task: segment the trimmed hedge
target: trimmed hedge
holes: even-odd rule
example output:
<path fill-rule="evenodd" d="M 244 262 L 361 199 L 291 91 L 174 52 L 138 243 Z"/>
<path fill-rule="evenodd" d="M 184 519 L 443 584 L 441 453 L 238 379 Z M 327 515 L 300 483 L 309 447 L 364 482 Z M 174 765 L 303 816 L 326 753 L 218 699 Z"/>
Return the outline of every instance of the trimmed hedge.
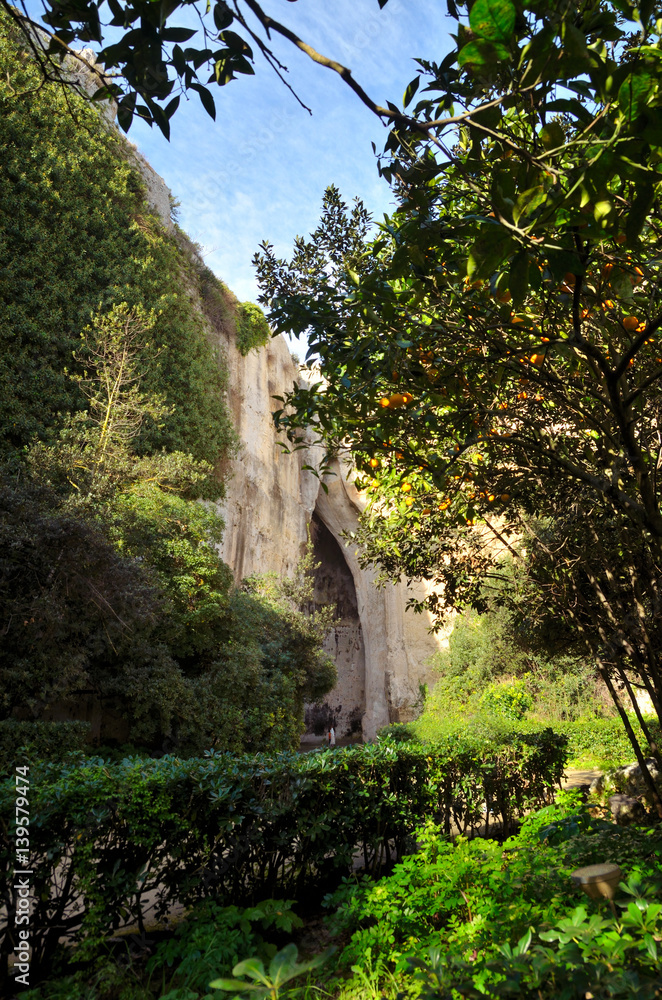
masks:
<path fill-rule="evenodd" d="M 276 895 L 298 895 L 331 876 L 336 880 L 349 871 L 358 850 L 369 871 L 404 852 L 411 832 L 427 816 L 471 836 L 483 824 L 486 806 L 507 828 L 514 816 L 546 802 L 563 774 L 566 740 L 549 730 L 535 734 L 512 734 L 498 746 L 458 737 L 432 746 L 388 742 L 319 753 L 247 757 L 211 753 L 207 759 L 127 759 L 114 765 L 95 758 L 67 766 L 44 765 L 31 771 L 29 869 L 33 871 L 32 967 L 36 975 L 47 973 L 61 935 L 76 935 L 83 956 L 91 954 L 108 933 L 133 920 L 143 927 L 145 894 L 157 889 L 156 917 L 165 913 L 176 901 L 188 906 L 204 896 L 242 903 Z M 7 875 L 14 869 L 13 829 L 3 825 L 0 850 Z M 12 778 L 0 784 L 0 805 L 4 816 L 12 813 L 16 787 Z M 1 925 L 3 968 L 15 944 L 13 923 Z M 4 899 L 11 914 L 15 904 L 9 878 Z"/>

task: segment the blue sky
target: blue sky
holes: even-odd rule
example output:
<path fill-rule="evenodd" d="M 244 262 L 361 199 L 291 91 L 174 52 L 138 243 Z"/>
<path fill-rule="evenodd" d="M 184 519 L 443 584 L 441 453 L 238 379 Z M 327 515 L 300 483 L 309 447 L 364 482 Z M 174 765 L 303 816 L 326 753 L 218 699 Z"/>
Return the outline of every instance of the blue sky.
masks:
<path fill-rule="evenodd" d="M 378 176 L 370 141 L 383 148 L 387 131 L 335 73 L 319 66 L 282 39 L 274 39 L 274 49 L 290 70 L 288 79 L 314 114 L 303 110 L 271 70 L 258 56 L 255 77 L 243 77 L 216 92 L 218 117 L 214 123 L 202 109 L 196 96 L 181 105 L 171 124 L 171 142 L 137 121 L 128 135 L 164 179 L 180 203 L 180 225 L 204 250 L 206 262 L 242 301 L 256 300 L 258 292 L 250 260 L 263 239 L 268 239 L 282 256 L 289 255 L 295 235 L 307 235 L 317 224 L 324 189 L 334 182 L 348 201 L 359 195 L 378 219 L 392 205 L 389 188 Z M 267 0 L 266 9 L 321 52 L 350 67 L 359 82 L 375 101 L 400 104 L 405 87 L 415 74 L 414 56 L 439 60 L 448 49 L 452 22 L 445 16 L 446 0 L 391 0 L 381 12 L 377 0 Z"/>

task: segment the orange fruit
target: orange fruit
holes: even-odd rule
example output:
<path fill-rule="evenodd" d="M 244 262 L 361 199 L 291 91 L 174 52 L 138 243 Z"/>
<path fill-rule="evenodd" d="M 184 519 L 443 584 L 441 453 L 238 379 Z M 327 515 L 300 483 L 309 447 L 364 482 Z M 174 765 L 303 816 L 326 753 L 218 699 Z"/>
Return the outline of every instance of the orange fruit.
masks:
<path fill-rule="evenodd" d="M 414 503 L 414 499 L 408 496 L 405 500 L 405 504 L 408 506 L 412 506 Z"/>
<path fill-rule="evenodd" d="M 390 406 L 390 400 L 388 397 L 384 397 L 379 400 L 379 405 L 384 408 L 386 408 Z"/>
<path fill-rule="evenodd" d="M 638 318 L 634 315 L 630 315 L 623 318 L 622 323 L 624 327 L 627 331 L 631 331 L 635 330 L 639 326 L 639 322 Z"/>
<path fill-rule="evenodd" d="M 405 492 L 409 492 L 412 488 L 412 484 L 408 482 L 404 482 L 401 487 L 401 491 Z"/>
<path fill-rule="evenodd" d="M 500 497 L 501 501 L 505 502 L 510 499 L 510 494 L 506 493 L 502 493 Z"/>
<path fill-rule="evenodd" d="M 380 461 L 376 458 L 371 458 L 369 462 L 370 467 L 375 468 L 375 469 L 380 467 Z"/>

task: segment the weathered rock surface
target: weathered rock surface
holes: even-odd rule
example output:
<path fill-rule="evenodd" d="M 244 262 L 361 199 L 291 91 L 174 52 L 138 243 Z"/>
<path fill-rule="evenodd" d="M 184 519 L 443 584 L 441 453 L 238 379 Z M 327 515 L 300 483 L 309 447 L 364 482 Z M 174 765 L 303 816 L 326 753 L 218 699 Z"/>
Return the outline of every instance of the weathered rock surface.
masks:
<path fill-rule="evenodd" d="M 230 463 L 227 497 L 220 508 L 227 525 L 221 553 L 237 578 L 268 572 L 291 576 L 304 551 L 310 526 L 316 561 L 322 563 L 316 577 L 316 601 L 337 605 L 337 622 L 327 641 L 327 650 L 337 662 L 339 681 L 322 706 L 308 706 L 309 732 L 320 733 L 333 723 L 339 736 L 359 734 L 371 739 L 380 727 L 392 721 L 409 721 L 415 716 L 422 683 L 432 683 L 432 672 L 427 661 L 445 640 L 429 635 L 426 617 L 404 612 L 413 591 L 403 584 L 376 588 L 374 571 L 361 569 L 356 551 L 346 544 L 344 535 L 356 529 L 362 501 L 345 470 L 337 462 L 323 489 L 317 477 L 303 467 L 317 465 L 322 455 L 315 446 L 289 455 L 280 448 L 270 412 L 277 406 L 272 397 L 290 390 L 300 374 L 283 338 L 277 337 L 264 348 L 242 357 L 229 334 L 223 345 L 229 368 L 229 401 L 242 447 L 237 458 Z"/>
<path fill-rule="evenodd" d="M 645 818 L 646 811 L 642 803 L 636 797 L 623 794 L 616 794 L 609 797 L 608 803 L 614 822 L 620 825 L 626 826 L 641 820 Z"/>

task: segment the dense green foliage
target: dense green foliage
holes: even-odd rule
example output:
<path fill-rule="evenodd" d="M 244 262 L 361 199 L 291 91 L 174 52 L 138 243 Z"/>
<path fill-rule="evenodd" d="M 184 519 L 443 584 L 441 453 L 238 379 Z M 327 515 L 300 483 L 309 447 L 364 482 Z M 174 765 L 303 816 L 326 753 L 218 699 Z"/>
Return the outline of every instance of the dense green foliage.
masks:
<path fill-rule="evenodd" d="M 416 984 L 406 973 L 422 967 L 425 998 L 450 998 L 455 988 L 461 997 L 504 996 L 531 998 L 583 997 L 588 989 L 596 996 L 654 997 L 662 986 L 658 958 L 662 909 L 656 900 L 655 882 L 662 857 L 662 838 L 659 827 L 623 829 L 591 816 L 577 798 L 566 794 L 561 804 L 545 808 L 525 819 L 520 832 L 503 844 L 482 840 L 447 842 L 431 823 L 416 832 L 420 851 L 402 861 L 390 876 L 376 883 L 365 877 L 358 885 L 350 880 L 327 902 L 330 908 L 340 907 L 332 918 L 336 929 L 352 935 L 337 959 L 340 968 L 351 966 L 355 978 L 372 973 L 377 961 L 384 981 L 394 972 L 404 996 L 417 995 Z M 586 897 L 570 882 L 573 869 L 607 861 L 618 864 L 629 887 L 621 896 L 621 913 L 613 915 Z M 647 896 L 640 886 L 648 881 Z"/>
<path fill-rule="evenodd" d="M 48 722 L 29 722 L 11 718 L 0 720 L 0 774 L 4 775 L 10 772 L 19 764 L 29 764 L 30 760 L 41 759 L 56 761 L 62 761 L 71 753 L 80 753 L 86 750 L 89 739 L 90 724 L 82 721 Z"/>
<path fill-rule="evenodd" d="M 258 348 L 267 344 L 270 338 L 270 330 L 266 319 L 260 307 L 249 302 L 240 305 L 236 312 L 236 338 L 237 346 L 243 355 L 247 355 L 250 350 Z"/>
<path fill-rule="evenodd" d="M 508 687 L 521 692 L 530 717 L 554 725 L 560 721 L 595 715 L 605 716 L 614 714 L 612 702 L 593 664 L 582 658 L 558 652 L 551 656 L 535 647 L 526 631 L 520 629 L 506 608 L 492 606 L 485 614 L 468 611 L 454 619 L 448 649 L 436 654 L 433 663 L 438 678 L 426 702 L 427 709 L 431 714 L 476 713 L 484 699 L 498 698 L 501 687 Z"/>
<path fill-rule="evenodd" d="M 430 820 L 414 832 L 418 852 L 402 858 L 385 878 L 353 874 L 324 899 L 328 930 L 338 945 L 333 956 L 316 945 L 314 961 L 298 963 L 296 946 L 282 943 L 297 936 L 302 921 L 291 911 L 292 901 L 266 900 L 248 908 L 225 906 L 209 898 L 196 904 L 173 934 L 151 948 L 151 957 L 109 948 L 65 978 L 54 976 L 28 996 L 37 1000 L 116 1000 L 218 1000 L 224 990 L 234 995 L 276 998 L 334 998 L 338 1000 L 389 1000 L 424 997 L 428 1000 L 519 998 L 526 1000 L 583 1000 L 588 990 L 594 997 L 654 1000 L 662 989 L 658 955 L 662 936 L 659 876 L 662 853 L 660 826 L 618 827 L 587 809 L 576 792 L 559 794 L 556 803 L 527 816 L 517 834 L 503 843 L 479 838 L 450 842 Z M 620 865 L 623 878 L 612 912 L 604 904 L 586 898 L 570 879 L 575 868 L 607 861 Z M 323 962 L 323 970 L 312 975 L 303 990 L 290 981 Z"/>
<path fill-rule="evenodd" d="M 211 510 L 154 486 L 138 486 L 93 512 L 59 505 L 43 489 L 5 484 L 0 492 L 0 596 L 4 634 L 0 663 L 0 712 L 6 717 L 19 710 L 37 718 L 46 706 L 64 705 L 75 719 L 80 699 L 96 701 L 108 726 L 101 734 L 102 743 L 114 738 L 153 748 L 171 747 L 184 754 L 199 753 L 213 746 L 236 751 L 296 746 L 302 726 L 304 701 L 314 701 L 334 684 L 335 668 L 321 648 L 327 625 L 325 615 L 304 616 L 281 586 L 256 582 L 239 591 L 233 587 L 230 573 L 211 546 L 223 528 Z"/>
<path fill-rule="evenodd" d="M 53 978 L 40 987 L 25 994 L 26 1000 L 80 1000 L 84 996 L 90 1000 L 153 1000 L 154 996 L 168 1000 L 195 1000 L 211 995 L 208 988 L 211 980 L 223 974 L 228 975 L 241 958 L 249 954 L 258 960 L 271 961 L 276 954 L 278 943 L 303 924 L 291 907 L 295 901 L 267 899 L 252 907 L 222 906 L 209 898 L 195 905 L 176 929 L 173 935 L 157 944 L 147 962 L 132 960 L 127 954 L 113 957 L 111 953 L 102 954 L 92 964 L 61 978 Z M 139 972 L 144 982 L 138 981 Z"/>
<path fill-rule="evenodd" d="M 194 307 L 194 299 L 201 291 L 201 270 L 146 206 L 144 184 L 125 144 L 92 106 L 52 85 L 36 90 L 40 75 L 32 60 L 26 59 L 3 14 L 0 24 L 0 182 L 3 194 L 0 210 L 0 401 L 0 451 L 6 456 L 30 442 L 35 434 L 48 440 L 58 428 L 59 415 L 84 408 L 84 399 L 76 382 L 67 374 L 81 372 L 85 364 L 79 338 L 94 312 L 105 312 L 115 303 L 126 302 L 158 313 L 152 337 L 154 349 L 142 359 L 146 392 L 161 394 L 170 410 L 160 423 L 147 422 L 141 433 L 141 449 L 180 450 L 215 464 L 235 440 L 223 398 L 225 380 L 223 360 L 207 342 L 202 319 Z"/>
<path fill-rule="evenodd" d="M 455 619 L 448 648 L 435 655 L 433 662 L 438 678 L 426 698 L 423 712 L 417 721 L 408 725 L 399 737 L 430 741 L 454 731 L 461 732 L 467 728 L 488 731 L 513 724 L 509 720 L 523 720 L 516 725 L 534 730 L 548 725 L 568 738 L 568 758 L 571 766 L 619 766 L 633 758 L 632 746 L 595 667 L 582 658 L 561 653 L 551 656 L 541 651 L 530 635 L 520 629 L 516 620 L 505 607 L 492 608 L 483 614 L 467 611 Z M 646 725 L 654 739 L 660 740 L 660 726 L 654 718 L 647 718 Z M 634 715 L 630 721 L 641 742 L 647 739 Z M 397 739 L 398 727 L 391 727 Z"/>
<path fill-rule="evenodd" d="M 204 760 L 130 758 L 115 764 L 94 759 L 30 769 L 30 869 L 33 873 L 35 907 L 32 916 L 33 970 L 43 975 L 49 968 L 63 932 L 76 931 L 81 956 L 94 953 L 105 936 L 128 919 L 141 921 L 146 894 L 158 887 L 157 916 L 178 900 L 186 905 L 208 895 L 230 903 L 294 892 L 349 871 L 358 848 L 368 870 L 377 870 L 385 860 L 404 853 L 410 833 L 422 817 L 438 815 L 447 830 L 454 824 L 469 833 L 482 823 L 486 805 L 504 825 L 528 808 L 545 802 L 562 774 L 565 757 L 564 740 L 549 732 L 540 735 L 511 734 L 499 743 L 452 739 L 432 747 L 382 744 L 312 754 L 246 757 L 217 753 Z M 4 828 L 0 845 L 2 868 L 6 871 L 15 865 L 12 830 Z M 13 776 L 1 785 L 3 813 L 13 805 L 17 786 Z M 3 955 L 12 952 L 15 928 L 3 924 Z M 8 910 L 13 913 L 12 888 L 5 882 Z"/>

